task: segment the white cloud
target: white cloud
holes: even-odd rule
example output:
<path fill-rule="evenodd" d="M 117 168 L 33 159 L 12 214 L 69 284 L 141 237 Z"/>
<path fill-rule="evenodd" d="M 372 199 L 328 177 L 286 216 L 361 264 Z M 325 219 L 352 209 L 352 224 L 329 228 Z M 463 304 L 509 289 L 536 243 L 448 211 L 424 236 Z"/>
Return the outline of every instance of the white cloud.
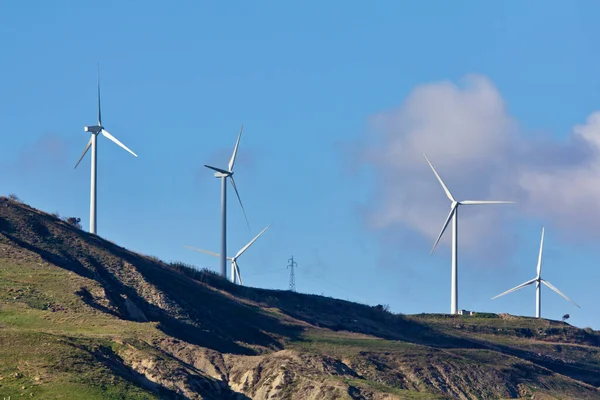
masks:
<path fill-rule="evenodd" d="M 460 200 L 517 200 L 519 205 L 465 206 L 461 208 L 459 235 L 461 248 L 474 253 L 487 254 L 494 249 L 505 249 L 514 242 L 514 233 L 507 228 L 513 219 L 534 216 L 570 230 L 592 229 L 600 223 L 600 113 L 592 114 L 584 125 L 575 127 L 568 139 L 562 142 L 525 133 L 508 113 L 501 95 L 491 81 L 482 75 L 466 76 L 461 86 L 448 82 L 431 83 L 415 88 L 400 107 L 373 116 L 367 137 L 361 142 L 361 160 L 372 166 L 378 178 L 365 220 L 371 229 L 386 231 L 396 227 L 404 227 L 417 232 L 433 243 L 449 210 L 449 202 L 421 153 L 426 153 L 455 197 Z"/>
<path fill-rule="evenodd" d="M 574 127 L 571 138 L 577 145 L 579 149 L 579 156 L 567 163 L 559 162 L 554 164 L 548 163 L 542 168 L 534 166 L 524 166 L 519 178 L 518 183 L 526 193 L 527 210 L 532 214 L 552 220 L 565 229 L 569 231 L 584 233 L 598 232 L 597 227 L 600 222 L 600 112 L 595 112 L 589 116 L 585 124 Z M 565 146 L 564 153 L 572 152 L 572 149 Z"/>

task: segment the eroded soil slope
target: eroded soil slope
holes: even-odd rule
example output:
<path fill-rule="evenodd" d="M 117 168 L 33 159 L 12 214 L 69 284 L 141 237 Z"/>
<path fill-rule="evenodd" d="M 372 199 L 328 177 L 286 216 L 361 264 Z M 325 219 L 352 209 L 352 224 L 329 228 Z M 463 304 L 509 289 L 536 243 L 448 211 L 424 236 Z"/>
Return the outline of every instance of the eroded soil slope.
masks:
<path fill-rule="evenodd" d="M 598 332 L 582 330 L 561 322 L 491 315 L 485 318 L 438 315 L 407 316 L 390 314 L 381 309 L 325 297 L 236 286 L 209 272 L 199 271 L 181 264 L 167 264 L 155 258 L 138 254 L 71 226 L 53 216 L 20 203 L 0 197 L 0 385 L 0 396 L 74 399 L 139 398 L 248 399 L 395 399 L 600 398 L 600 336 Z"/>

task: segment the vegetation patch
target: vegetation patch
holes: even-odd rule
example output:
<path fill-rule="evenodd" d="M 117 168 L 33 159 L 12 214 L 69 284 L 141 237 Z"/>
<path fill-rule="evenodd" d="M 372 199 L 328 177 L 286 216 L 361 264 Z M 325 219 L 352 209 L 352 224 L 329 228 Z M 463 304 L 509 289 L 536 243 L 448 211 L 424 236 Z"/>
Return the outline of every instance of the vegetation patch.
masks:
<path fill-rule="evenodd" d="M 399 389 L 387 386 L 387 385 L 370 380 L 364 379 L 358 379 L 346 378 L 342 381 L 351 387 L 356 387 L 382 393 L 386 393 L 398 396 L 399 398 L 409 400 L 442 400 L 451 399 L 451 397 L 440 396 L 439 394 L 435 395 L 431 393 L 421 392 Z"/>
<path fill-rule="evenodd" d="M 361 352 L 404 352 L 408 350 L 413 351 L 421 347 L 408 342 L 387 340 L 375 337 L 370 337 L 362 335 L 354 335 L 348 332 L 334 332 L 322 330 L 310 330 L 302 335 L 301 339 L 290 343 L 290 347 L 303 351 L 319 354 L 326 354 L 334 356 L 349 356 L 357 354 Z"/>
<path fill-rule="evenodd" d="M 98 355 L 101 346 L 107 346 L 108 342 L 102 343 L 56 335 L 34 332 L 18 332 L 1 329 L 0 334 L 0 357 L 3 361 L 0 365 L 0 396 L 5 397 L 18 398 L 22 396 L 44 398 L 83 399 L 155 399 L 155 395 L 132 383 L 112 368 L 108 362 Z"/>

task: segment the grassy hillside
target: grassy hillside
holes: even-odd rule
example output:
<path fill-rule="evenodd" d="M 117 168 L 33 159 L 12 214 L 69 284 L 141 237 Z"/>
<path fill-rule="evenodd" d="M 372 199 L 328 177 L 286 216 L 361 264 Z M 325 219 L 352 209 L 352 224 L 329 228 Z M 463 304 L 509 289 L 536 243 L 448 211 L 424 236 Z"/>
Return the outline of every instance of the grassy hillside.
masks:
<path fill-rule="evenodd" d="M 468 317 L 441 315 L 395 315 L 375 307 L 319 296 L 236 286 L 207 271 L 199 271 L 181 264 L 167 264 L 154 258 L 135 253 L 73 227 L 51 215 L 0 196 L 0 397 L 59 399 L 150 399 L 154 398 L 231 399 L 491 399 L 506 398 L 589 399 L 600 398 L 600 333 L 576 328 L 562 322 L 495 315 Z"/>

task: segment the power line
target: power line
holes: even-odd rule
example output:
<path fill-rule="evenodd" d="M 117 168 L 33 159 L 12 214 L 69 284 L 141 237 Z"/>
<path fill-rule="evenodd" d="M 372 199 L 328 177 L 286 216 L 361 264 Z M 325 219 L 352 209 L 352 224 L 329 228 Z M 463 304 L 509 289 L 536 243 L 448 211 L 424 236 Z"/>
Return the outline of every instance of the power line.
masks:
<path fill-rule="evenodd" d="M 289 290 L 293 292 L 297 291 L 296 290 L 295 285 L 295 280 L 294 267 L 297 267 L 297 263 L 294 261 L 293 256 L 288 260 L 289 263 L 287 267 L 290 268 L 290 275 Z"/>
<path fill-rule="evenodd" d="M 253 276 L 269 274 L 276 272 L 284 271 L 283 270 L 283 268 L 276 268 L 278 269 L 273 269 L 265 271 L 261 271 L 259 272 L 246 274 L 246 276 Z"/>
<path fill-rule="evenodd" d="M 304 268 L 303 271 L 306 277 L 316 282 L 326 283 L 327 284 L 338 288 L 350 294 L 356 299 L 355 302 L 358 301 L 368 305 L 369 301 L 365 301 L 365 297 L 363 297 L 361 293 L 359 293 L 355 290 L 350 290 L 336 283 L 332 282 L 328 280 L 323 277 L 314 275 L 310 273 Z"/>

